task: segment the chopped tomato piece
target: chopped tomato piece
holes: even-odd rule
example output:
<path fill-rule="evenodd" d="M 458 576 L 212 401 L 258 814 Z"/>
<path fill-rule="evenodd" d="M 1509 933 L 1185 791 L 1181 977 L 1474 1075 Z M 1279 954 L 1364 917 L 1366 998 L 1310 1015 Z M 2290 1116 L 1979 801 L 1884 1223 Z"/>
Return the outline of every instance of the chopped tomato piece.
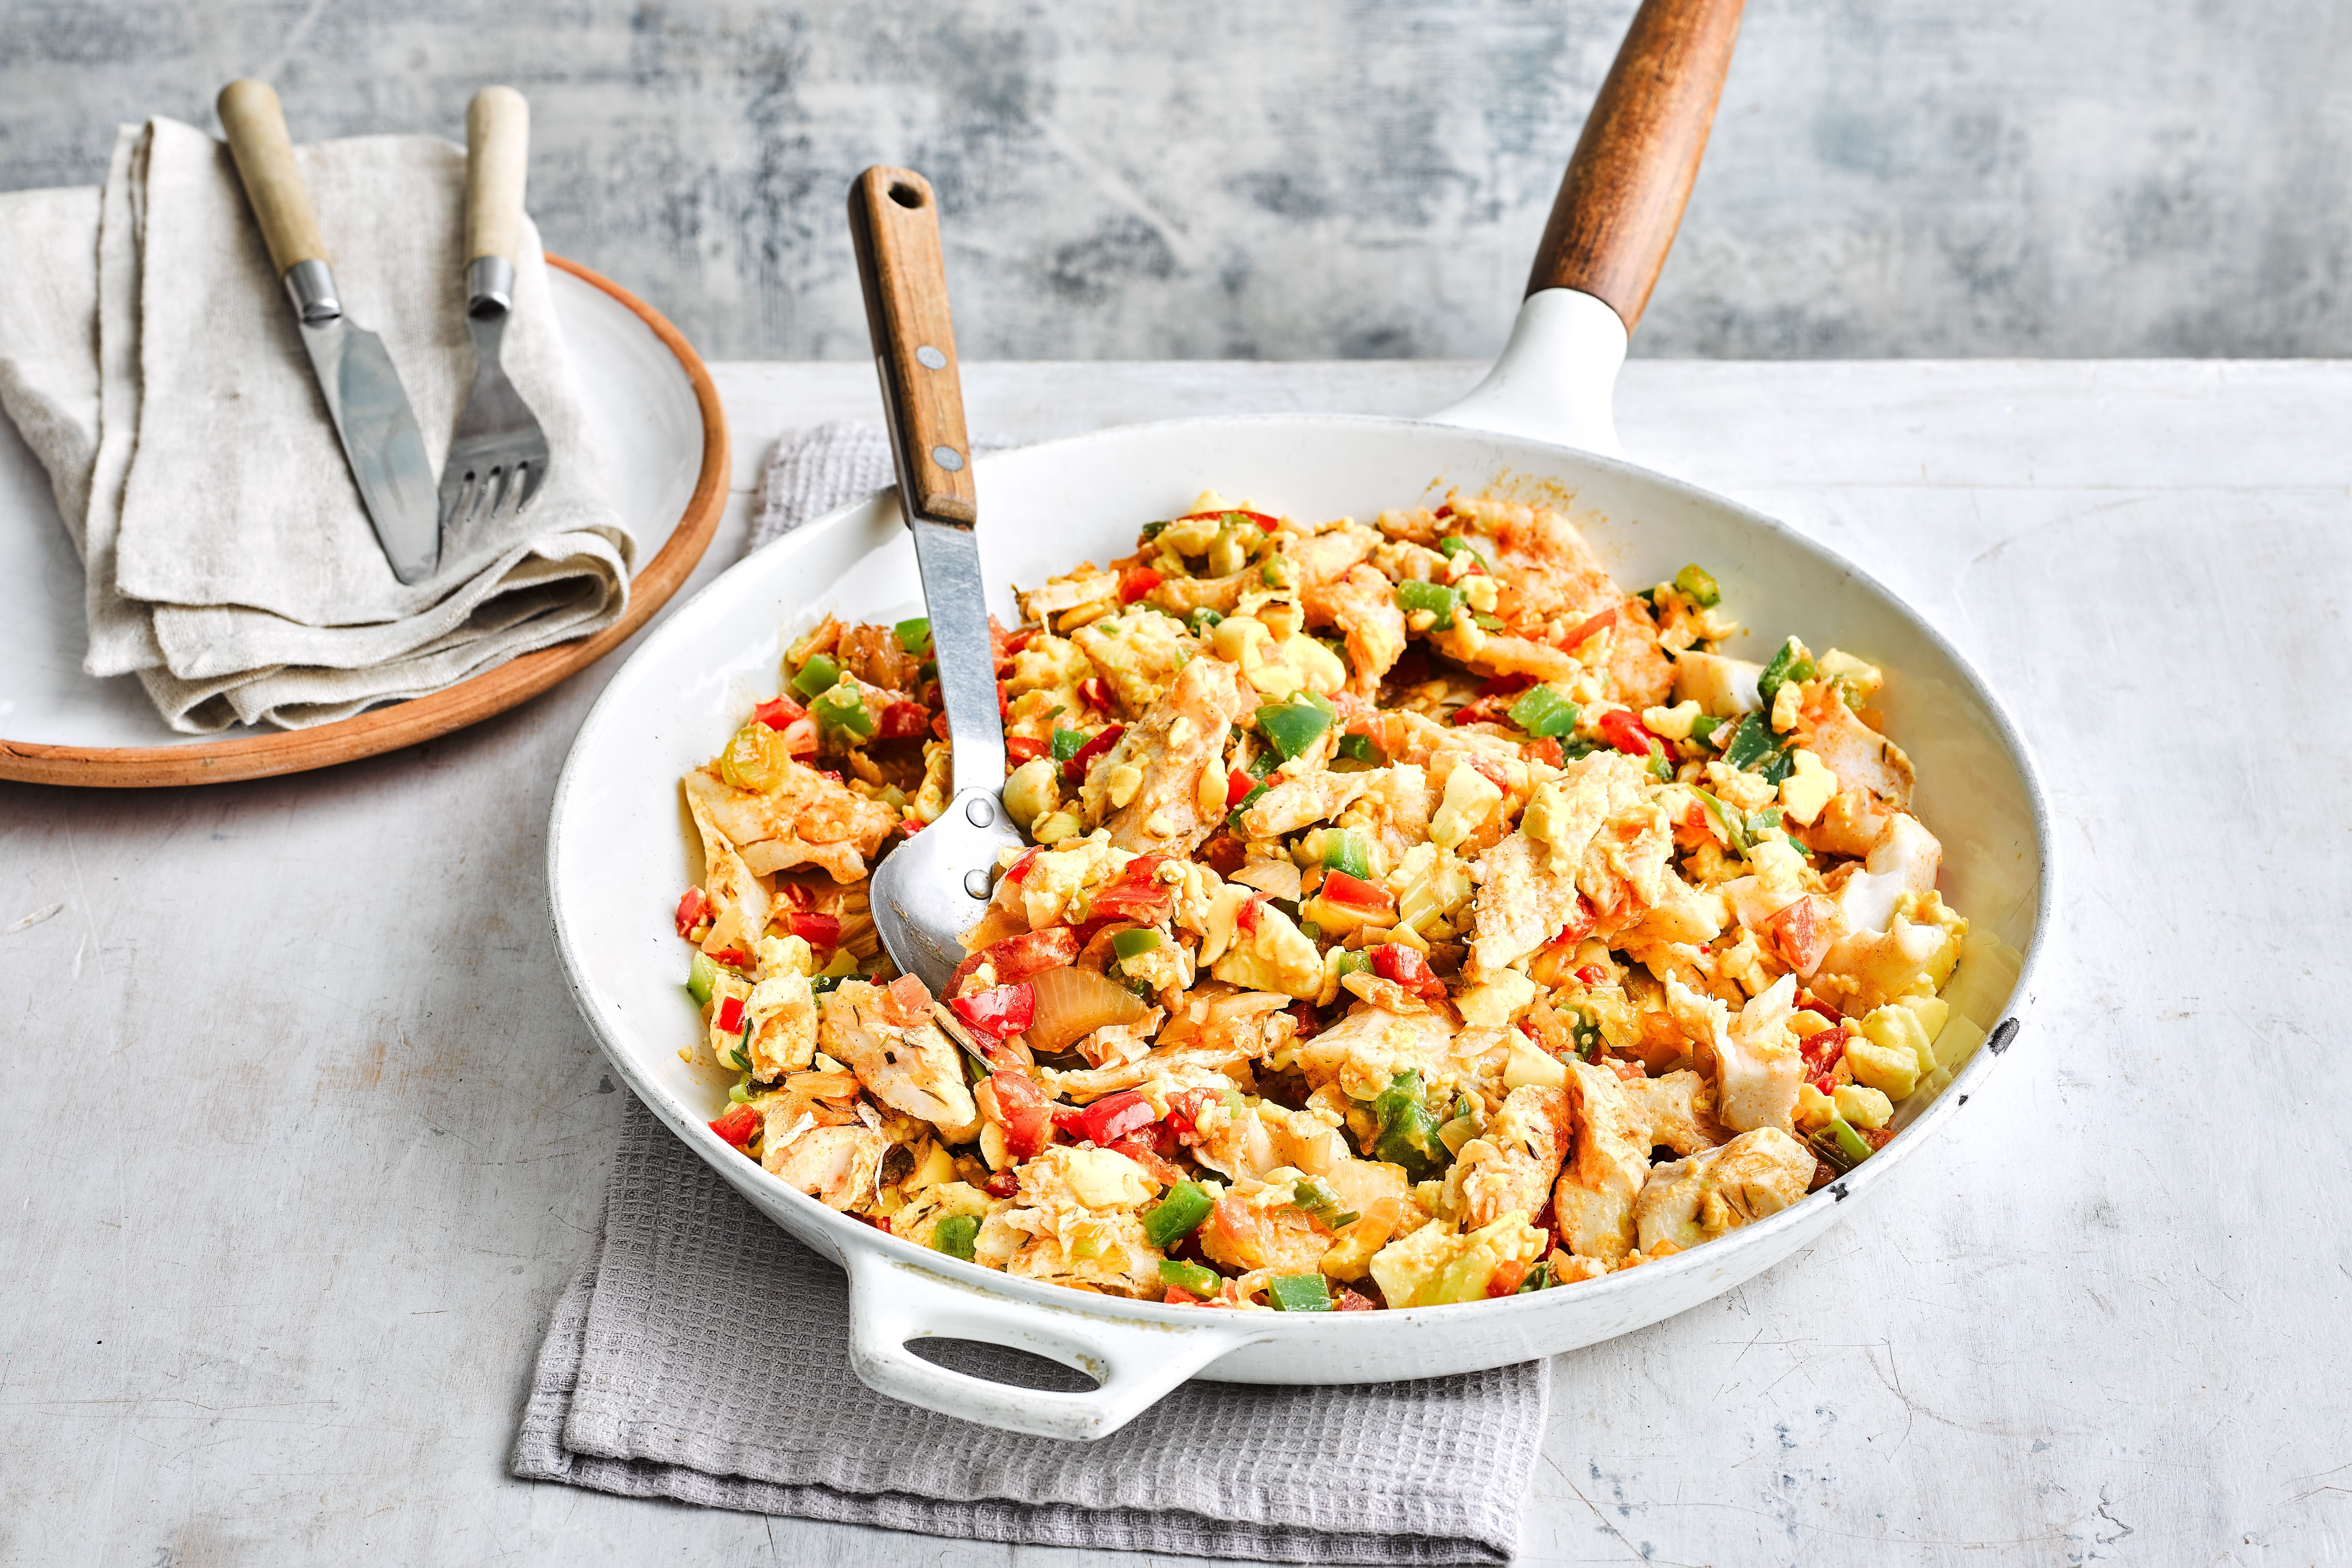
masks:
<path fill-rule="evenodd" d="M 1080 1108 L 1055 1105 L 1050 1108 L 1052 1124 L 1055 1131 L 1076 1141 L 1086 1137 L 1084 1114 Z"/>
<path fill-rule="evenodd" d="M 1145 923 L 1173 905 L 1175 888 L 1158 879 L 1157 872 L 1168 857 L 1146 854 L 1130 860 L 1115 879 L 1094 895 L 1091 904 L 1091 915 L 1097 920 L 1127 920 Z"/>
<path fill-rule="evenodd" d="M 885 989 L 878 1009 L 884 1019 L 895 1026 L 906 1027 L 929 1016 L 932 1001 L 929 992 L 919 977 L 912 975 L 902 975 L 889 984 Z"/>
<path fill-rule="evenodd" d="M 942 741 L 950 740 L 950 725 L 943 708 L 932 715 L 929 730 L 934 738 Z"/>
<path fill-rule="evenodd" d="M 1794 900 L 1769 920 L 1776 946 L 1790 966 L 1802 975 L 1817 969 L 1833 942 L 1828 923 L 1816 910 L 1830 909 L 1828 901 L 1808 894 Z"/>
<path fill-rule="evenodd" d="M 1265 894 L 1251 894 L 1235 910 L 1235 925 L 1244 933 L 1255 933 L 1261 923 L 1262 910 L 1266 900 Z"/>
<path fill-rule="evenodd" d="M 1391 981 L 1404 989 L 1429 999 L 1442 998 L 1445 994 L 1444 983 L 1432 973 L 1425 958 L 1418 950 L 1402 943 L 1387 943 L 1372 949 L 1372 968 L 1378 976 Z"/>
<path fill-rule="evenodd" d="M 1507 796 L 1511 791 L 1511 784 L 1507 774 L 1501 763 L 1492 759 L 1481 756 L 1473 758 L 1471 764 L 1482 776 L 1494 784 Z"/>
<path fill-rule="evenodd" d="M 976 1032 L 994 1040 L 1003 1040 L 1028 1028 L 1034 1015 L 1034 990 L 1026 981 L 1000 985 L 968 995 L 956 997 L 950 1003 L 954 1013 Z"/>
<path fill-rule="evenodd" d="M 1568 920 L 1553 940 L 1554 943 L 1580 941 L 1591 933 L 1597 919 L 1597 912 L 1589 900 L 1580 894 Z"/>
<path fill-rule="evenodd" d="M 784 697 L 779 696 L 756 705 L 752 719 L 772 730 L 783 730 L 793 723 L 807 716 L 806 710 Z"/>
<path fill-rule="evenodd" d="M 1106 726 L 1075 752 L 1064 765 L 1063 777 L 1066 783 L 1083 784 L 1090 763 L 1111 749 L 1125 733 L 1125 727 L 1117 723 Z"/>
<path fill-rule="evenodd" d="M 828 914 L 806 911 L 793 911 L 786 918 L 790 934 L 802 938 L 813 948 L 824 950 L 838 947 L 843 924 L 838 917 Z"/>
<path fill-rule="evenodd" d="M 714 963 L 739 970 L 749 969 L 752 963 L 749 954 L 739 949 L 729 948 L 709 952 L 706 954 Z"/>
<path fill-rule="evenodd" d="M 722 999 L 714 1019 L 715 1026 L 722 1033 L 732 1034 L 740 1028 L 744 1006 L 742 997 L 730 995 Z"/>
<path fill-rule="evenodd" d="M 695 927 L 709 915 L 711 905 L 702 888 L 693 886 L 679 900 L 675 914 L 675 921 L 677 935 L 688 939 Z"/>
<path fill-rule="evenodd" d="M 1342 871 L 1327 870 L 1320 887 L 1320 896 L 1336 903 L 1360 910 L 1385 910 L 1394 906 L 1393 895 L 1377 885 Z"/>
<path fill-rule="evenodd" d="M 1015 1159 L 1030 1159 L 1041 1152 L 1052 1141 L 1055 1109 L 1034 1080 L 1017 1071 L 997 1071 L 976 1086 L 973 1094 L 984 1115 L 992 1116 L 1003 1130 L 1008 1150 Z M 1011 1195 L 1009 1191 L 997 1194 L 992 1186 L 989 1189 L 998 1196 Z"/>
<path fill-rule="evenodd" d="M 1635 714 L 1627 710 L 1613 709 L 1601 715 L 1595 722 L 1595 727 L 1602 738 L 1620 752 L 1641 757 L 1648 757 L 1654 743 L 1653 737 Z"/>
<path fill-rule="evenodd" d="M 1320 1015 L 1311 1003 L 1301 1000 L 1284 1010 L 1298 1025 L 1298 1037 L 1302 1039 L 1311 1038 L 1321 1031 L 1323 1026 Z"/>
<path fill-rule="evenodd" d="M 949 994 L 955 994 L 963 981 L 985 963 L 994 971 L 994 984 L 1010 984 L 1047 970 L 1074 963 L 1081 947 L 1076 929 L 1066 926 L 1055 926 L 1010 937 L 966 958 L 958 967 Z"/>
<path fill-rule="evenodd" d="M 1037 847 L 1032 847 L 1024 851 L 1008 867 L 1003 875 L 1003 879 L 1017 886 L 1024 880 L 1035 858 L 1043 851 Z"/>
<path fill-rule="evenodd" d="M 1576 978 L 1587 986 L 1603 984 L 1607 978 L 1607 972 L 1599 964 L 1589 964 L 1579 967 L 1574 973 Z"/>
<path fill-rule="evenodd" d="M 918 702 L 902 700 L 890 703 L 883 710 L 877 723 L 876 738 L 881 740 L 917 738 L 931 732 L 933 720 L 931 711 Z"/>
<path fill-rule="evenodd" d="M 1113 706 L 1111 695 L 1106 683 L 1097 676 L 1089 676 L 1081 681 L 1078 688 L 1081 697 L 1095 709 L 1106 712 L 1110 711 Z"/>
<path fill-rule="evenodd" d="M 1185 1179 L 1183 1171 L 1163 1156 L 1150 1137 L 1138 1133 L 1115 1140 L 1101 1146 L 1124 1155 L 1134 1162 L 1164 1188 Z"/>
<path fill-rule="evenodd" d="M 1162 574 L 1151 569 L 1139 566 L 1128 570 L 1121 577 L 1119 590 L 1121 602 L 1130 604 L 1148 595 L 1163 582 Z"/>
<path fill-rule="evenodd" d="M 1800 994 L 1797 1005 L 1801 1009 L 1811 1011 L 1824 1018 L 1833 1026 L 1843 1022 L 1843 1016 L 1832 1005 L 1813 996 L 1808 992 Z"/>
<path fill-rule="evenodd" d="M 1046 754 L 1050 749 L 1050 742 L 1044 739 L 1030 736 L 1009 734 L 1004 738 L 1007 754 L 1016 764 L 1036 759 Z"/>
<path fill-rule="evenodd" d="M 1265 531 L 1271 532 L 1279 527 L 1279 520 L 1265 513 L 1234 509 L 1187 514 L 1188 518 L 1200 517 L 1221 518 L 1228 515 L 1244 517 L 1250 520 Z"/>
<path fill-rule="evenodd" d="M 1564 753 L 1559 742 L 1556 737 L 1546 737 L 1521 743 L 1522 756 L 1528 761 L 1557 768 L 1563 764 Z"/>
<path fill-rule="evenodd" d="M 1196 1131 L 1198 1120 L 1207 1106 L 1217 1101 L 1219 1097 L 1216 1091 L 1202 1087 L 1181 1090 L 1168 1097 L 1168 1111 L 1164 1122 L 1181 1135 L 1189 1135 Z"/>
<path fill-rule="evenodd" d="M 763 1123 L 763 1116 L 747 1104 L 736 1104 L 718 1119 L 709 1123 L 710 1129 L 729 1143 L 740 1149 L 745 1147 Z"/>
<path fill-rule="evenodd" d="M 1239 806 L 1256 786 L 1257 782 L 1244 769 L 1235 768 L 1229 773 L 1226 789 L 1226 804 L 1228 810 Z"/>
<path fill-rule="evenodd" d="M 1085 1136 L 1098 1145 L 1106 1145 L 1150 1125 L 1157 1118 L 1150 1102 L 1136 1091 L 1129 1090 L 1112 1094 L 1085 1108 L 1082 1116 Z"/>

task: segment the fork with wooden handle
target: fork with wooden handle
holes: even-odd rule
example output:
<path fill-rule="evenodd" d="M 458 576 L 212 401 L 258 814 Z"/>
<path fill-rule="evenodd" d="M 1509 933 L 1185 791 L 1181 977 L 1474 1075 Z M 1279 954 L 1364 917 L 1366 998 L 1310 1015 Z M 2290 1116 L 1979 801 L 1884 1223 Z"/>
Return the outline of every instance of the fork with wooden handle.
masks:
<path fill-rule="evenodd" d="M 438 488 L 441 524 L 445 531 L 461 521 L 518 512 L 533 499 L 545 481 L 550 452 L 541 423 L 509 381 L 500 361 L 502 334 L 512 310 L 516 257 L 520 247 L 529 134 L 527 101 L 511 88 L 495 85 L 478 93 L 467 109 L 468 151 L 465 208 L 468 329 L 474 350 L 474 374 L 467 402 L 455 428 Z"/>

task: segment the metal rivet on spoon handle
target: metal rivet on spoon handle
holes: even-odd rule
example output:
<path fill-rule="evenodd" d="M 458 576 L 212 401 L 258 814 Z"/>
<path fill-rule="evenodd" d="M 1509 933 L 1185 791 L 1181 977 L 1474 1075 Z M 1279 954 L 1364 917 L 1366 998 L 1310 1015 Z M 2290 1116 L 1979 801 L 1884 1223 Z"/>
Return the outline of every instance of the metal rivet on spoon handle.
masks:
<path fill-rule="evenodd" d="M 981 914 L 999 851 L 1021 843 L 998 799 L 1005 773 L 1005 752 L 977 533 L 978 508 L 961 402 L 934 195 L 923 176 L 904 169 L 874 168 L 854 183 L 847 205 L 899 489 L 900 506 L 913 538 L 951 747 L 954 798 L 950 809 L 885 858 L 875 878 L 870 901 L 878 931 L 894 963 L 940 992 L 964 954 L 955 937 Z"/>

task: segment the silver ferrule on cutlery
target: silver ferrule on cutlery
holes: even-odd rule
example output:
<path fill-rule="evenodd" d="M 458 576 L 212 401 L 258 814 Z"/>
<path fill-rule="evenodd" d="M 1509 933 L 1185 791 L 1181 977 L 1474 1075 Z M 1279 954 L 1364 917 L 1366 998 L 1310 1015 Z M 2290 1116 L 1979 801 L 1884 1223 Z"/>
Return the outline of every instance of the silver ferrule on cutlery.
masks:
<path fill-rule="evenodd" d="M 278 100 L 268 84 L 247 79 L 224 87 L 216 106 L 242 184 L 293 309 L 302 341 L 364 509 L 388 563 L 401 583 L 414 584 L 431 576 L 439 563 L 440 534 L 431 468 L 409 399 L 381 338 L 352 322 L 339 296 L 313 207 L 299 168 Z"/>
<path fill-rule="evenodd" d="M 503 256 L 490 255 L 477 257 L 468 261 L 467 269 L 467 311 L 469 317 L 478 319 L 490 315 L 502 315 L 511 310 L 515 271 L 512 262 Z"/>

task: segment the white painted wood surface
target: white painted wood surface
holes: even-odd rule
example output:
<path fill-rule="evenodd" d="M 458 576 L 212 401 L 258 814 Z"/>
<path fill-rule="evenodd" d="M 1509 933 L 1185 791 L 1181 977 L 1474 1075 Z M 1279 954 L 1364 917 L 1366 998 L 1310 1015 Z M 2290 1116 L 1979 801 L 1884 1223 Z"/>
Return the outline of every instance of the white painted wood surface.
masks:
<path fill-rule="evenodd" d="M 1554 1425 L 1528 1502 L 1525 1562 L 2039 1563 L 2336 1562 L 2352 1547 L 2352 1397 L 2347 1392 L 2352 1171 L 2337 1110 L 2352 1094 L 2340 1021 L 2352 880 L 2351 363 L 1633 363 L 1622 384 L 1620 426 L 1633 455 L 1810 528 L 1920 604 L 2010 699 L 2037 752 L 2061 821 L 2062 920 L 2034 1022 L 1943 1146 L 1809 1253 L 1685 1317 L 1557 1363 Z M 619 1103 L 554 971 L 539 868 L 553 771 L 609 663 L 562 690 L 435 745 L 307 777 L 172 793 L 0 793 L 0 1561 L 154 1564 L 322 1559 L 1035 1563 L 1097 1559 L 634 1502 L 507 1479 L 502 1463 L 547 1307 L 590 1246 Z M 1289 407 L 1412 412 L 1446 403 L 1476 378 L 1467 364 L 969 366 L 973 429 L 1016 439 L 1171 414 Z M 738 443 L 737 500 L 703 574 L 734 559 L 758 463 L 784 427 L 875 413 L 870 370 L 845 364 L 719 366 Z"/>

